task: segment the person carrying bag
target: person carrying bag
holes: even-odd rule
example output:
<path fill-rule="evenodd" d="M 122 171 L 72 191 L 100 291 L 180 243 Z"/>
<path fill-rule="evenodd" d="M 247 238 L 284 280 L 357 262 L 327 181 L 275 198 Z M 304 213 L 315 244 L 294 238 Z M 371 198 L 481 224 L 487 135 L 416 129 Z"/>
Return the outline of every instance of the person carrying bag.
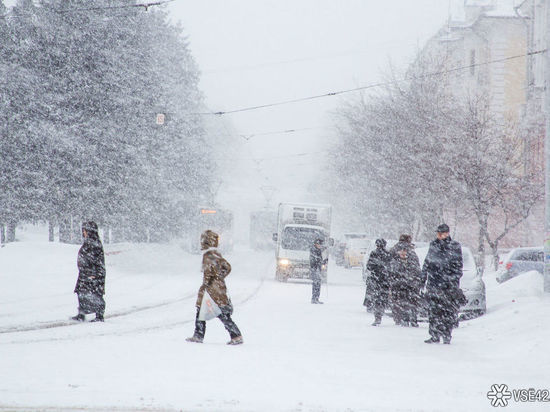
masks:
<path fill-rule="evenodd" d="M 215 232 L 208 230 L 201 235 L 201 248 L 204 252 L 202 262 L 203 282 L 199 290 L 196 305 L 197 310 L 194 335 L 185 340 L 189 342 L 202 343 L 204 339 L 206 327 L 206 321 L 216 317 L 220 319 L 226 329 L 229 332 L 231 340 L 226 344 L 231 345 L 243 344 L 243 340 L 241 332 L 235 323 L 231 318 L 233 311 L 233 307 L 226 288 L 225 279 L 231 271 L 231 266 L 227 260 L 225 260 L 217 248 L 219 237 Z"/>

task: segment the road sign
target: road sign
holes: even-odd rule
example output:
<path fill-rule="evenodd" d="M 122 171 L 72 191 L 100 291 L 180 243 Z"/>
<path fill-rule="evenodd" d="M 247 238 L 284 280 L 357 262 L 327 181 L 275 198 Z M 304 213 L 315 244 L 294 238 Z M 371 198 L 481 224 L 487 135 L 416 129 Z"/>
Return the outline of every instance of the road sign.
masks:
<path fill-rule="evenodd" d="M 164 113 L 157 113 L 156 118 L 156 124 L 159 125 L 164 125 L 166 120 L 166 117 Z"/>

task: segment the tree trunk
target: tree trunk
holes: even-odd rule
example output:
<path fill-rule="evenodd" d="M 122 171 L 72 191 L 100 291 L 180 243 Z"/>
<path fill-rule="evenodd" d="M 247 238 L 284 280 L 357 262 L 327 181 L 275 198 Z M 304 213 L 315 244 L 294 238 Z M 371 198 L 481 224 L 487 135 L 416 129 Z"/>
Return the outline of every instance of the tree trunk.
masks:
<path fill-rule="evenodd" d="M 82 223 L 80 219 L 72 218 L 71 221 L 71 243 L 76 244 L 78 244 L 82 243 Z"/>
<path fill-rule="evenodd" d="M 54 223 L 51 219 L 48 223 L 49 227 L 48 226 L 49 242 L 54 242 Z"/>
<path fill-rule="evenodd" d="M 5 226 L 6 225 L 2 224 L 0 226 L 0 244 L 2 244 L 6 243 L 6 237 Z"/>
<path fill-rule="evenodd" d="M 499 262 L 498 243 L 495 243 L 494 246 L 491 246 L 493 258 L 493 265 L 495 272 L 498 268 Z"/>
<path fill-rule="evenodd" d="M 485 234 L 487 230 L 487 219 L 479 219 L 479 230 L 478 251 L 477 258 L 478 262 L 477 263 L 478 267 L 481 268 L 481 273 L 483 274 L 485 266 Z"/>
<path fill-rule="evenodd" d="M 417 219 L 416 222 L 415 227 L 416 225 L 416 229 L 414 229 L 413 239 L 416 240 L 418 240 L 421 232 L 422 226 L 421 228 L 421 223 L 420 219 Z"/>
<path fill-rule="evenodd" d="M 16 231 L 16 226 L 17 226 L 16 222 L 9 222 L 7 226 L 7 242 L 13 242 L 15 241 Z"/>
<path fill-rule="evenodd" d="M 71 223 L 70 219 L 65 218 L 61 218 L 59 221 L 59 242 L 66 243 L 70 243 L 71 239 Z"/>
<path fill-rule="evenodd" d="M 110 229 L 107 225 L 104 230 L 103 239 L 103 241 L 105 244 L 109 244 L 110 242 Z"/>

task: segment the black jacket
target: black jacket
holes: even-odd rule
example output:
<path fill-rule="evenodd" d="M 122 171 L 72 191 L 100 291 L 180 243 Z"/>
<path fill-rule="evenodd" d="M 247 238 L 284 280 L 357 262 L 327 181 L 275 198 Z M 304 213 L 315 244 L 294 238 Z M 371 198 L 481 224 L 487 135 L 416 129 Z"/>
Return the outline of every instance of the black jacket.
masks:
<path fill-rule="evenodd" d="M 407 258 L 403 259 L 395 252 L 392 253 L 392 257 L 390 265 L 390 281 L 393 287 L 398 287 L 405 288 L 418 293 L 425 283 L 425 278 L 420 268 L 419 258 L 411 247 L 407 252 Z"/>
<path fill-rule="evenodd" d="M 445 239 L 441 240 L 437 239 L 431 242 L 428 252 L 424 262 L 422 271 L 423 275 L 427 277 L 426 289 L 427 293 L 436 293 L 443 290 L 449 290 L 459 288 L 460 279 L 463 273 L 463 262 L 461 246 L 459 242 L 452 240 L 449 236 Z"/>
<path fill-rule="evenodd" d="M 105 278 L 106 274 L 104 253 L 102 244 L 99 238 L 90 238 L 85 238 L 83 245 L 79 250 L 77 263 L 79 274 L 74 293 L 81 293 L 90 292 L 101 295 L 105 295 Z"/>
<path fill-rule="evenodd" d="M 323 252 L 323 248 L 318 248 L 314 245 L 312 245 L 310 249 L 310 268 L 313 270 L 321 270 L 323 265 L 327 263 L 328 259 L 323 259 L 322 252 Z"/>
<path fill-rule="evenodd" d="M 388 272 L 391 256 L 387 250 L 383 248 L 378 248 L 370 253 L 366 268 L 370 271 L 371 275 L 371 280 L 375 286 L 382 288 L 389 287 L 389 281 Z"/>

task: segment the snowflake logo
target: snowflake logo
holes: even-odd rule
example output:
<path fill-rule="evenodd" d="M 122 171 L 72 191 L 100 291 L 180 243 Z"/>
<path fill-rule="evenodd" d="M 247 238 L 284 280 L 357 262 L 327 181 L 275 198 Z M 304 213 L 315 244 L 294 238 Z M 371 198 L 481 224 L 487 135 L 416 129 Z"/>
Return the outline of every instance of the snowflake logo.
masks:
<path fill-rule="evenodd" d="M 512 395 L 508 388 L 507 384 L 495 384 L 491 386 L 491 391 L 487 392 L 487 396 L 491 401 L 491 405 L 494 407 L 506 407 L 508 404 L 508 400 L 511 399 Z"/>

